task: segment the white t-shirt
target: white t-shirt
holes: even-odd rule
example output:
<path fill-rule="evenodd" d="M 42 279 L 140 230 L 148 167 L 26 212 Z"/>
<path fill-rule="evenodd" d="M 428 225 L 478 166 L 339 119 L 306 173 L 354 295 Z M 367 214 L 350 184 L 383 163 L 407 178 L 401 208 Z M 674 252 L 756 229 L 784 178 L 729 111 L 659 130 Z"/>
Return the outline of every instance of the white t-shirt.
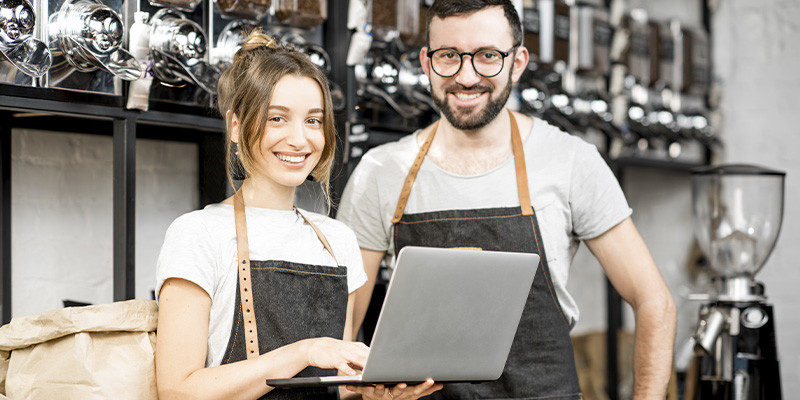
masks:
<path fill-rule="evenodd" d="M 535 117 L 530 133 L 523 143 L 531 198 L 543 239 L 548 264 L 561 305 L 573 327 L 579 315 L 576 303 L 566 290 L 570 264 L 581 240 L 597 237 L 630 216 L 632 212 L 614 175 L 595 147 L 579 138 L 568 134 Z M 419 150 L 417 133 L 377 147 L 365 154 L 352 174 L 344 191 L 337 217 L 353 229 L 362 248 L 394 254 L 392 217 L 406 176 Z M 454 174 L 442 169 L 426 157 L 420 168 L 405 209 L 405 214 L 445 210 L 491 208 L 519 206 L 514 160 L 512 156 L 501 165 L 481 174 L 466 176 Z"/>
<path fill-rule="evenodd" d="M 238 278 L 237 271 L 237 249 L 233 206 L 225 204 L 211 204 L 202 209 L 185 214 L 176 219 L 167 230 L 157 264 L 157 274 L 156 294 L 168 278 L 181 278 L 193 282 L 206 291 L 212 300 L 209 318 L 209 331 L 206 366 L 215 366 L 220 364 L 231 334 Z M 277 260 L 316 265 L 337 266 L 333 258 L 320 241 L 311 227 L 294 211 L 276 210 L 252 207 L 246 207 L 247 232 L 251 260 Z M 328 241 L 340 266 L 347 266 L 347 280 L 349 293 L 365 283 L 367 279 L 354 233 L 342 223 L 322 215 L 300 210 L 308 218 L 320 229 Z"/>

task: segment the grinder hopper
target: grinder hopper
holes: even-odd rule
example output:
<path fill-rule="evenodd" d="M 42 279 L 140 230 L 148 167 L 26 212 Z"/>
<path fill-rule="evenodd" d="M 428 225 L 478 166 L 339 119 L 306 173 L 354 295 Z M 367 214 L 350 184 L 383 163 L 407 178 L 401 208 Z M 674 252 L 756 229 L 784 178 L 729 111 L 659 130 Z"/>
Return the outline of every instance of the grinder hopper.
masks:
<path fill-rule="evenodd" d="M 692 172 L 693 213 L 695 234 L 701 248 L 709 259 L 710 265 L 722 285 L 718 289 L 722 300 L 752 300 L 752 287 L 756 273 L 761 269 L 775 246 L 782 222 L 784 201 L 784 187 L 785 173 L 751 165 L 732 164 L 698 169 Z"/>

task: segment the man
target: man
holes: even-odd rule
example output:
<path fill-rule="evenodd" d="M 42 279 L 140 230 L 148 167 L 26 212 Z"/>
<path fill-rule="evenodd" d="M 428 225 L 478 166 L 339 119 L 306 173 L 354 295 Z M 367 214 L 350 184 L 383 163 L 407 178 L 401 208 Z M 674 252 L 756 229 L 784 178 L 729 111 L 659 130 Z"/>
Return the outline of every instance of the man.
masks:
<path fill-rule="evenodd" d="M 479 384 L 449 384 L 432 396 L 447 398 L 521 398 L 580 399 L 580 393 L 569 334 L 579 314 L 575 302 L 565 289 L 571 260 L 581 239 L 586 243 L 621 296 L 632 305 L 636 316 L 634 368 L 635 372 L 634 399 L 664 399 L 669 378 L 676 318 L 673 300 L 649 252 L 631 220 L 631 211 L 613 174 L 594 147 L 539 120 L 503 109 L 512 86 L 520 77 L 530 58 L 523 45 L 518 14 L 509 0 L 444 0 L 435 2 L 428 12 L 428 46 L 420 51 L 421 63 L 430 81 L 432 95 L 441 111 L 441 121 L 415 134 L 371 150 L 362 159 L 344 191 L 338 218 L 356 230 L 370 282 L 359 292 L 356 327 L 361 325 L 381 259 L 407 245 L 463 247 L 540 253 L 541 262 L 502 377 L 498 381 Z"/>

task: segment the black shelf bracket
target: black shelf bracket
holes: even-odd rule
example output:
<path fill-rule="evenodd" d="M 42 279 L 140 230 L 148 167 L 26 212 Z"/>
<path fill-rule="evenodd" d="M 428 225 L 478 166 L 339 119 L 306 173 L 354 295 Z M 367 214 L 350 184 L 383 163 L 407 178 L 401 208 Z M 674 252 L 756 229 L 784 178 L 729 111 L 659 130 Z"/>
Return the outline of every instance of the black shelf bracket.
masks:
<path fill-rule="evenodd" d="M 117 301 L 133 299 L 135 295 L 135 177 L 136 129 L 135 120 L 126 118 L 113 120 L 113 300 Z"/>

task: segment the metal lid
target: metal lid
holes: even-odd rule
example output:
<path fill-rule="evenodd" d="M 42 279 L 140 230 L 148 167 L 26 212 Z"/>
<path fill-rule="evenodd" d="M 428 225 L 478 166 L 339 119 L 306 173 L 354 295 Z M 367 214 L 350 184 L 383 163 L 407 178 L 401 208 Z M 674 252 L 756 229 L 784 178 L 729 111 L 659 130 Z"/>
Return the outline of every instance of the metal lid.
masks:
<path fill-rule="evenodd" d="M 0 45 L 8 47 L 13 44 L 17 44 L 33 33 L 36 17 L 32 6 L 30 2 L 26 0 L 0 0 Z"/>
<path fill-rule="evenodd" d="M 97 5 L 88 6 L 83 16 L 84 27 L 81 32 L 83 37 L 90 43 L 92 50 L 102 54 L 113 52 L 121 45 L 123 34 L 123 29 L 122 22 L 118 14 L 109 8 Z"/>
<path fill-rule="evenodd" d="M 55 38 L 68 63 L 77 70 L 83 72 L 91 72 L 99 68 L 108 72 L 122 79 L 132 81 L 140 78 L 143 73 L 143 69 L 139 62 L 128 52 L 122 48 L 122 40 L 124 32 L 123 24 L 119 14 L 108 6 L 96 0 L 67 0 L 61 7 L 55 18 L 55 28 L 51 33 L 51 38 Z"/>
<path fill-rule="evenodd" d="M 161 9 L 153 16 L 150 38 L 150 50 L 154 60 L 153 72 L 162 83 L 177 84 L 184 82 L 194 83 L 202 89 L 212 94 L 216 92 L 218 79 L 220 74 L 219 69 L 211 65 L 204 60 L 207 50 L 206 37 L 201 27 L 195 22 L 186 18 L 184 14 L 178 11 L 169 9 Z"/>
<path fill-rule="evenodd" d="M 0 0 L 0 54 L 0 61 L 4 57 L 10 61 L 15 67 L 25 74 L 34 77 L 40 77 L 50 68 L 52 61 L 51 53 L 44 43 L 32 36 L 36 20 L 35 12 L 30 1 L 26 0 Z"/>
<path fill-rule="evenodd" d="M 240 20 L 233 20 L 225 26 L 219 35 L 215 49 L 213 49 L 212 58 L 213 62 L 223 68 L 227 68 L 232 64 L 235 54 L 239 50 L 246 39 L 249 33 L 255 30 L 257 26 L 248 22 Z"/>
<path fill-rule="evenodd" d="M 787 174 L 782 171 L 774 170 L 755 165 L 743 164 L 723 164 L 715 166 L 695 168 L 689 172 L 693 175 L 765 175 L 784 176 Z"/>

